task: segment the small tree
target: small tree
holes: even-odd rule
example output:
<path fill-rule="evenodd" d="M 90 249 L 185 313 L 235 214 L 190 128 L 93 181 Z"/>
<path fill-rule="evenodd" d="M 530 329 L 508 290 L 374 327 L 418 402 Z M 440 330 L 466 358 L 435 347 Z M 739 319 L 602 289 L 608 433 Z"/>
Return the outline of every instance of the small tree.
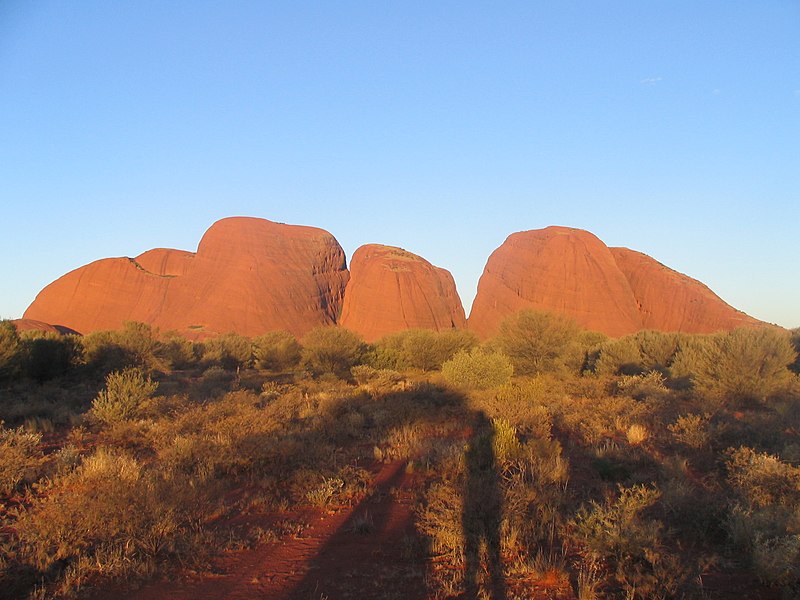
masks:
<path fill-rule="evenodd" d="M 563 369 L 577 341 L 580 329 L 575 321 L 566 316 L 541 311 L 523 310 L 508 317 L 501 323 L 496 342 L 499 349 L 512 360 L 516 374 L 524 375 L 535 375 L 539 373 Z"/>
<path fill-rule="evenodd" d="M 316 375 L 328 373 L 343 377 L 347 377 L 350 373 L 350 369 L 361 361 L 366 350 L 366 346 L 362 339 L 355 333 L 345 328 L 333 326 L 323 326 L 312 329 L 302 340 L 302 365 Z"/>
<path fill-rule="evenodd" d="M 294 336 L 286 331 L 273 331 L 253 339 L 253 352 L 256 364 L 259 368 L 277 372 L 283 371 L 294 368 L 300 363 L 302 348 Z"/>
<path fill-rule="evenodd" d="M 91 412 L 91 416 L 98 421 L 105 424 L 111 424 L 135 418 L 138 414 L 142 403 L 153 395 L 159 385 L 144 375 L 141 369 L 134 368 L 109 374 L 106 379 L 106 388 L 100 392 L 93 402 Z"/>

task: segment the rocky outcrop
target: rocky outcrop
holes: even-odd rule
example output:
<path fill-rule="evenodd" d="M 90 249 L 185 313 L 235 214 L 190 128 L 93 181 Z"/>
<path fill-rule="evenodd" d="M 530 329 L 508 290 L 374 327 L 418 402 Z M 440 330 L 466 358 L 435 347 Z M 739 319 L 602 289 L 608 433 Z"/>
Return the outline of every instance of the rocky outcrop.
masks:
<path fill-rule="evenodd" d="M 700 282 L 665 267 L 646 255 L 623 248 L 610 249 L 594 235 L 583 230 L 560 227 L 549 227 L 544 229 L 513 233 L 490 257 L 480 280 L 468 326 L 483 338 L 493 335 L 504 318 L 522 309 L 549 311 L 572 316 L 582 327 L 617 337 L 643 329 L 706 333 L 760 322 L 730 307 Z"/>
<path fill-rule="evenodd" d="M 232 217 L 217 222 L 206 232 L 195 253 L 163 249 L 151 250 L 135 258 L 115 258 L 99 260 L 65 275 L 43 289 L 25 313 L 24 317 L 69 327 L 83 333 L 100 329 L 116 329 L 129 320 L 146 322 L 166 330 L 177 330 L 195 338 L 230 331 L 252 336 L 282 328 L 300 336 L 315 326 L 333 324 L 340 309 L 348 275 L 344 253 L 332 235 L 318 228 L 287 225 L 256 218 Z"/>
<path fill-rule="evenodd" d="M 665 331 L 679 331 L 691 333 L 708 333 L 745 326 L 759 325 L 763 323 L 730 306 L 702 283 L 667 267 L 645 254 L 625 248 L 610 248 L 617 264 L 627 279 L 639 307 L 644 328 Z"/>
<path fill-rule="evenodd" d="M 446 329 L 465 326 L 464 312 L 451 273 L 395 246 L 367 245 L 356 250 L 349 273 L 342 248 L 331 234 L 318 228 L 288 225 L 255 218 L 233 217 L 220 220 L 207 230 L 195 253 L 158 247 L 133 258 L 105 258 L 80 267 L 44 287 L 18 323 L 20 327 L 82 332 L 120 328 L 125 321 L 139 321 L 197 338 L 233 331 L 253 337 L 274 330 L 286 330 L 300 337 L 315 326 L 340 324 L 361 334 L 368 342 L 407 328 Z M 494 334 L 505 317 L 526 308 L 570 315 L 583 327 L 617 337 L 645 329 L 704 333 L 761 323 L 725 303 L 702 283 L 668 268 L 644 254 L 623 248 L 610 248 L 588 231 L 560 226 L 511 234 L 490 256 L 480 280 L 468 326 L 484 339 Z"/>
<path fill-rule="evenodd" d="M 495 332 L 504 318 L 522 309 L 531 309 L 555 312 L 571 316 L 585 328 L 618 337 L 642 329 L 641 317 L 627 279 L 618 267 L 608 247 L 594 235 L 582 230 L 563 227 L 549 227 L 544 229 L 514 233 L 490 256 L 479 282 L 478 289 L 468 324 L 480 337 L 488 337 Z"/>
<path fill-rule="evenodd" d="M 353 255 L 350 268 L 351 277 L 346 290 L 340 324 L 358 333 L 368 341 L 373 341 L 387 334 L 411 328 L 422 328 L 439 330 L 466 326 L 465 314 L 451 274 L 446 270 L 436 267 L 423 258 L 399 248 L 372 244 L 360 247 Z"/>
<path fill-rule="evenodd" d="M 57 327 L 45 322 L 29 319 L 17 319 L 11 321 L 18 332 L 33 331 L 38 332 L 60 334 L 73 334 L 77 332 L 65 327 Z"/>

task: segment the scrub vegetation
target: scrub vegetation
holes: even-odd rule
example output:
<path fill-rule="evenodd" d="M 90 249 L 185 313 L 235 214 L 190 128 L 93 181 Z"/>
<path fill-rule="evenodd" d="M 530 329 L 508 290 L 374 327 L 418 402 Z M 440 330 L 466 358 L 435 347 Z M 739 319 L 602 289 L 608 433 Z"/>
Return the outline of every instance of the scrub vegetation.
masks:
<path fill-rule="evenodd" d="M 413 477 L 415 540 L 397 540 L 423 572 L 428 598 L 729 598 L 731 589 L 752 597 L 799 597 L 800 587 L 800 333 L 765 327 L 707 335 L 643 332 L 615 340 L 584 330 L 561 316 L 525 311 L 506 319 L 495 338 L 481 343 L 471 332 L 410 330 L 368 344 L 346 328 L 317 328 L 299 340 L 282 331 L 251 339 L 232 333 L 197 342 L 139 323 L 82 336 L 18 332 L 11 322 L 0 322 L 0 598 L 72 598 L 117 581 L 145 581 L 186 568 L 203 573 L 216 552 L 262 544 L 277 544 L 303 527 L 294 520 L 297 506 L 326 515 L 370 498 L 375 464 L 402 460 Z M 238 515 L 282 515 L 274 529 L 230 527 Z M 374 524 L 368 514 L 352 526 L 368 539 Z"/>

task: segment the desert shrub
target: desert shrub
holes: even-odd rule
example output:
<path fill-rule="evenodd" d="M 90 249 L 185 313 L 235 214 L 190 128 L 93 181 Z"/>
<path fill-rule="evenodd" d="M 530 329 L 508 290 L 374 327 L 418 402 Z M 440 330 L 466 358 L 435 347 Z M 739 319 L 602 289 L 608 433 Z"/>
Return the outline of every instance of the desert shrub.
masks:
<path fill-rule="evenodd" d="M 11 321 L 3 320 L 0 323 L 0 378 L 7 378 L 14 374 L 18 366 L 20 350 L 20 339 L 15 325 Z"/>
<path fill-rule="evenodd" d="M 709 447 L 711 440 L 711 435 L 709 419 L 709 415 L 687 414 L 681 416 L 673 423 L 668 425 L 668 429 L 676 441 L 689 447 L 695 449 L 699 449 Z"/>
<path fill-rule="evenodd" d="M 663 373 L 667 372 L 679 349 L 682 334 L 649 330 L 645 330 L 636 333 L 631 337 L 638 347 L 641 367 L 647 370 L 655 370 Z"/>
<path fill-rule="evenodd" d="M 176 369 L 185 369 L 190 367 L 196 363 L 197 359 L 195 352 L 195 346 L 193 342 L 175 331 L 169 331 L 162 335 L 160 346 L 157 351 L 157 356 L 163 363 L 165 367 Z"/>
<path fill-rule="evenodd" d="M 112 373 L 107 376 L 105 389 L 100 392 L 93 402 L 90 414 L 92 418 L 104 424 L 111 424 L 132 419 L 137 416 L 143 402 L 152 396 L 158 387 L 157 383 L 145 376 L 141 369 L 134 368 Z"/>
<path fill-rule="evenodd" d="M 22 341 L 24 356 L 24 370 L 28 376 L 40 382 L 48 380 L 66 374 L 71 368 L 79 363 L 82 349 L 76 336 L 53 333 L 49 332 L 31 336 L 25 336 Z"/>
<path fill-rule="evenodd" d="M 447 381 L 453 385 L 469 389 L 488 389 L 500 386 L 508 381 L 513 374 L 514 368 L 509 357 L 499 352 L 488 351 L 480 348 L 476 348 L 469 352 L 462 350 L 442 365 L 442 374 Z"/>
<path fill-rule="evenodd" d="M 292 334 L 286 331 L 273 331 L 253 339 L 253 350 L 256 366 L 261 369 L 277 372 L 281 372 L 294 368 L 300 363 L 302 347 Z"/>
<path fill-rule="evenodd" d="M 472 332 L 468 330 L 455 328 L 438 331 L 436 336 L 435 345 L 438 351 L 435 368 L 439 369 L 445 362 L 453 357 L 457 353 L 462 350 L 467 351 L 473 349 L 478 345 L 479 341 L 476 335 Z M 415 349 L 413 346 L 407 349 L 413 356 Z M 412 362 L 411 366 L 415 366 L 420 367 Z"/>
<path fill-rule="evenodd" d="M 558 371 L 564 369 L 577 344 L 580 329 L 575 321 L 566 316 L 551 313 L 528 310 L 523 310 L 508 317 L 501 323 L 496 340 L 497 347 L 511 359 L 516 373 L 520 375 L 534 375 L 539 373 Z"/>
<path fill-rule="evenodd" d="M 773 505 L 797 506 L 800 502 L 800 469 L 781 460 L 776 456 L 757 452 L 747 446 L 729 452 L 728 475 L 729 480 L 740 496 L 749 506 L 762 507 Z"/>
<path fill-rule="evenodd" d="M 203 341 L 202 360 L 208 365 L 216 364 L 228 370 L 235 370 L 239 368 L 249 366 L 252 359 L 252 343 L 250 339 L 234 332 L 229 332 Z"/>
<path fill-rule="evenodd" d="M 376 369 L 367 365 L 358 365 L 351 368 L 351 373 L 355 382 L 374 395 L 378 395 L 405 388 L 406 380 L 402 374 L 396 371 L 389 369 Z"/>
<path fill-rule="evenodd" d="M 600 346 L 594 369 L 598 375 L 635 375 L 642 372 L 642 358 L 637 341 L 631 336 L 607 341 Z"/>
<path fill-rule="evenodd" d="M 525 437 L 533 436 L 543 439 L 550 439 L 554 421 L 554 414 L 558 413 L 566 398 L 558 377 L 540 376 L 535 378 L 517 378 L 499 387 L 490 394 L 485 393 L 475 397 L 474 401 L 491 418 L 501 418 L 507 420 Z"/>
<path fill-rule="evenodd" d="M 776 456 L 757 452 L 747 446 L 728 451 L 728 480 L 734 492 L 727 524 L 733 542 L 749 554 L 756 574 L 766 583 L 784 586 L 797 586 L 800 581 L 800 517 L 797 510 L 800 505 L 800 469 L 781 460 Z"/>
<path fill-rule="evenodd" d="M 14 429 L 6 429 L 0 420 L 0 496 L 9 495 L 22 481 L 32 481 L 38 478 L 39 470 L 44 462 L 44 457 L 40 446 L 41 434 L 27 432 L 21 427 Z"/>
<path fill-rule="evenodd" d="M 360 363 L 366 350 L 364 342 L 356 333 L 341 327 L 316 327 L 306 334 L 302 340 L 302 365 L 316 375 L 326 374 L 333 374 L 339 377 L 345 377 L 349 375 L 352 367 Z"/>
<path fill-rule="evenodd" d="M 157 355 L 161 344 L 159 340 L 159 330 L 148 324 L 140 322 L 128 321 L 123 324 L 123 328 L 117 332 L 115 336 L 120 346 L 127 350 L 133 358 L 136 365 L 148 369 L 162 369 L 163 365 Z"/>
<path fill-rule="evenodd" d="M 17 531 L 28 561 L 42 572 L 55 571 L 59 566 L 69 564 L 73 579 L 78 582 L 91 573 L 109 576 L 124 574 L 160 555 L 196 552 L 189 542 L 198 525 L 206 516 L 207 492 L 179 476 L 162 477 L 148 470 L 130 455 L 101 448 L 75 469 L 55 480 L 45 496 L 38 499 L 19 516 Z"/>
<path fill-rule="evenodd" d="M 377 368 L 403 369 L 414 368 L 424 371 L 440 369 L 443 363 L 450 359 L 460 350 L 469 350 L 476 346 L 478 341 L 474 333 L 461 329 L 450 329 L 439 331 L 424 329 L 411 329 L 385 336 L 375 344 L 369 358 L 370 364 Z"/>
<path fill-rule="evenodd" d="M 519 440 L 516 428 L 505 419 L 492 419 L 493 435 L 493 449 L 495 458 L 500 465 L 506 465 L 511 462 L 521 459 L 523 452 L 523 446 Z"/>
<path fill-rule="evenodd" d="M 639 375 L 624 375 L 617 383 L 617 390 L 638 400 L 644 400 L 649 398 L 656 399 L 663 398 L 668 392 L 666 385 L 664 376 L 658 371 L 653 370 Z"/>
<path fill-rule="evenodd" d="M 794 349 L 797 354 L 797 357 L 792 365 L 790 366 L 791 370 L 800 375 L 800 328 L 796 328 L 791 331 L 791 342 Z"/>
<path fill-rule="evenodd" d="M 800 534 L 795 533 L 774 537 L 757 536 L 753 543 L 752 554 L 752 559 L 754 570 L 761 580 L 770 585 L 783 586 L 794 598 L 799 590 L 797 585 L 800 580 Z"/>
<path fill-rule="evenodd" d="M 616 568 L 616 577 L 627 589 L 630 597 L 654 598 L 673 595 L 681 583 L 681 574 L 675 559 L 664 553 L 661 537 L 663 527 L 659 521 L 646 517 L 644 513 L 658 501 L 660 493 L 657 489 L 644 486 L 620 487 L 618 497 L 614 500 L 608 500 L 602 503 L 592 502 L 580 509 L 570 525 L 571 534 L 593 561 L 610 561 Z"/>
<path fill-rule="evenodd" d="M 600 375 L 636 375 L 651 371 L 655 371 L 665 374 L 669 373 L 669 368 L 677 355 L 681 341 L 685 336 L 675 333 L 668 333 L 649 330 L 645 330 L 618 339 L 605 341 L 597 346 L 595 359 L 592 366 L 594 371 Z"/>
<path fill-rule="evenodd" d="M 708 337 L 699 348 L 691 347 L 690 352 L 695 355 L 693 365 L 681 365 L 688 369 L 696 388 L 704 397 L 720 403 L 731 403 L 764 402 L 771 396 L 785 389 L 792 379 L 792 374 L 788 368 L 798 358 L 786 332 L 773 328 L 764 327 L 756 329 L 738 329 Z"/>

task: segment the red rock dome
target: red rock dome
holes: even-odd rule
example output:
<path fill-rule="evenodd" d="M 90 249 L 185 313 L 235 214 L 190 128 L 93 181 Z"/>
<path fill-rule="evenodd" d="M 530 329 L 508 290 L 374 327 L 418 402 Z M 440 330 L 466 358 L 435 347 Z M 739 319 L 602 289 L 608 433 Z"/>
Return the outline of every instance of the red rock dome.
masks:
<path fill-rule="evenodd" d="M 504 318 L 522 309 L 531 309 L 555 312 L 572 316 L 583 327 L 616 336 L 632 333 L 642 328 L 643 324 L 628 281 L 618 267 L 608 247 L 594 235 L 583 230 L 554 226 L 543 229 L 514 233 L 490 256 L 479 282 L 478 289 L 469 320 L 469 327 L 482 337 L 488 337 L 495 332 Z"/>
<path fill-rule="evenodd" d="M 164 329 L 174 329 L 196 337 L 231 331 L 253 336 L 277 329 L 285 329 L 298 336 L 318 325 L 333 324 L 342 302 L 343 291 L 349 276 L 343 251 L 331 234 L 316 228 L 281 224 L 257 218 L 233 217 L 218 221 L 204 235 L 196 254 L 175 250 L 157 249 L 144 253 L 135 259 L 125 258 L 102 259 L 70 272 L 44 288 L 25 313 L 24 317 L 69 327 L 83 333 L 100 329 L 116 329 L 129 320 L 149 323 Z"/>
<path fill-rule="evenodd" d="M 702 283 L 669 269 L 646 255 L 623 248 L 610 249 L 594 235 L 583 230 L 560 227 L 549 227 L 544 229 L 513 233 L 490 257 L 480 280 L 468 326 L 483 338 L 493 335 L 504 318 L 522 309 L 534 309 L 569 315 L 585 328 L 618 337 L 643 329 L 705 333 L 761 323 L 729 306 Z"/>
<path fill-rule="evenodd" d="M 387 334 L 411 328 L 422 328 L 439 330 L 466 326 L 465 314 L 451 274 L 446 270 L 436 267 L 421 257 L 396 247 L 371 244 L 360 247 L 354 254 L 351 261 L 350 280 L 346 289 L 340 324 L 358 333 L 368 341 L 373 341 Z"/>

